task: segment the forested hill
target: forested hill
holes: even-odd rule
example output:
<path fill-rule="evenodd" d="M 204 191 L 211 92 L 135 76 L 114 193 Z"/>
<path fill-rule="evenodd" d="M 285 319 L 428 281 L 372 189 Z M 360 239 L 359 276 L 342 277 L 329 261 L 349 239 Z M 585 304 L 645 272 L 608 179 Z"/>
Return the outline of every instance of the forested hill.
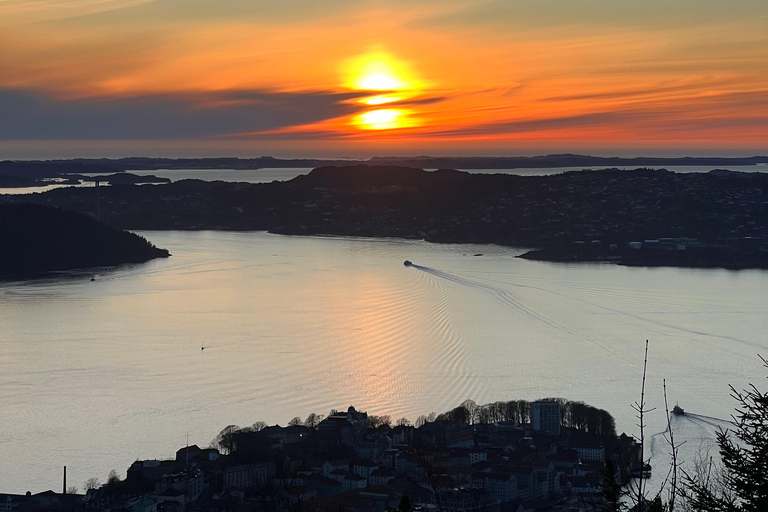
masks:
<path fill-rule="evenodd" d="M 519 176 L 507 174 L 477 174 L 445 169 L 429 172 L 415 168 L 359 165 L 322 167 L 286 182 L 256 183 L 207 182 L 189 179 L 156 186 L 105 186 L 97 192 L 94 188 L 70 187 L 34 194 L 0 196 L 0 203 L 24 202 L 50 205 L 95 215 L 97 207 L 110 225 L 124 229 L 267 230 L 280 234 L 418 238 L 434 242 L 497 244 L 545 249 L 528 254 L 529 258 L 556 261 L 605 261 L 633 265 L 745 268 L 768 268 L 768 172 L 734 172 L 720 169 L 697 173 L 678 173 L 654 169 L 578 171 L 548 176 Z"/>
<path fill-rule="evenodd" d="M 30 276 L 49 271 L 145 262 L 154 258 L 171 256 L 167 250 L 157 248 L 141 236 L 112 228 L 84 215 L 51 207 L 27 204 L 0 205 L 0 278 Z"/>

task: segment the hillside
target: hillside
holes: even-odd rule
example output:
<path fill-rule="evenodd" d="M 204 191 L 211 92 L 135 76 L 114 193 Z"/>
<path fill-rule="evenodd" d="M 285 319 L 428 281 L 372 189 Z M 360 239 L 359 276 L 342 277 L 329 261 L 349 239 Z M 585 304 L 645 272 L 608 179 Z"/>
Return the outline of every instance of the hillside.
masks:
<path fill-rule="evenodd" d="M 159 257 L 171 256 L 167 250 L 157 248 L 140 236 L 106 226 L 87 216 L 50 207 L 27 204 L 0 205 L 0 277 L 13 277 L 37 275 L 49 271 L 118 265 L 124 263 L 140 263 Z"/>
<path fill-rule="evenodd" d="M 322 167 L 286 182 L 258 183 L 234 183 L 187 180 L 151 187 L 129 185 L 103 188 L 100 192 L 101 218 L 122 229 L 265 230 L 280 234 L 418 238 L 433 242 L 486 243 L 544 249 L 527 257 L 555 261 L 606 261 L 631 265 L 743 268 L 768 268 L 768 173 L 717 170 L 695 173 L 677 173 L 659 169 L 576 171 L 548 176 L 521 176 L 505 174 L 477 174 L 445 169 L 429 172 L 414 168 L 360 165 L 341 167 Z M 66 188 L 22 196 L 0 196 L 0 204 L 21 201 L 52 205 L 87 213 L 95 214 L 96 198 L 93 188 Z"/>

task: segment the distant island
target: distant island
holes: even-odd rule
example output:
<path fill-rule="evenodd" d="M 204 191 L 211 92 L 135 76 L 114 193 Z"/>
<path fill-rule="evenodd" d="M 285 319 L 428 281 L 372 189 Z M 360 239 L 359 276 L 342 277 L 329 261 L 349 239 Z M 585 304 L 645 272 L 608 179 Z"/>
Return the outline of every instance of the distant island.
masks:
<path fill-rule="evenodd" d="M 176 158 L 131 157 L 115 159 L 90 159 L 86 158 L 63 160 L 0 161 L 0 182 L 13 178 L 38 181 L 71 175 L 93 173 L 120 173 L 135 170 L 167 170 L 192 169 L 253 170 L 265 168 L 312 168 L 328 166 L 340 166 L 361 165 L 412 167 L 424 169 L 506 169 L 579 167 L 583 168 L 606 167 L 648 167 L 705 166 L 714 167 L 768 165 L 768 156 L 736 157 L 637 157 L 633 158 L 615 157 L 601 157 L 573 154 L 554 154 L 530 157 L 519 156 L 497 157 L 450 157 L 428 156 L 406 157 L 374 157 L 367 159 L 282 159 L 265 156 L 254 158 L 221 157 L 217 158 Z"/>
<path fill-rule="evenodd" d="M 168 251 L 156 247 L 140 236 L 104 225 L 87 216 L 47 206 L 24 204 L 0 204 L 0 279 L 37 276 L 47 272 L 82 268 L 112 266 L 125 263 L 142 263 L 154 258 L 171 256 Z"/>
<path fill-rule="evenodd" d="M 122 165 L 102 164 L 90 162 L 67 161 L 6 161 L 0 162 L 0 188 L 17 188 L 40 187 L 56 184 L 77 185 L 83 182 L 93 182 L 108 183 L 112 185 L 126 184 L 169 183 L 171 179 L 158 177 L 153 175 L 141 176 L 126 172 Z"/>
<path fill-rule="evenodd" d="M 264 230 L 284 234 L 415 238 L 433 242 L 493 244 L 532 248 L 526 258 L 563 262 L 600 261 L 631 265 L 740 268 L 768 268 L 768 173 L 744 173 L 718 169 L 700 173 L 678 173 L 656 169 L 577 171 L 548 176 L 522 176 L 506 174 L 477 174 L 445 169 L 429 172 L 413 167 L 351 165 L 321 167 L 289 181 L 257 184 L 183 180 L 161 186 L 143 187 L 129 185 L 103 188 L 99 197 L 102 220 L 119 229 L 199 230 Z M 96 216 L 97 199 L 93 188 L 64 188 L 38 194 L 0 196 L 0 203 L 27 202 L 58 206 Z"/>
<path fill-rule="evenodd" d="M 93 182 L 106 183 L 110 185 L 145 184 L 158 184 L 169 183 L 172 181 L 168 178 L 163 178 L 152 175 L 142 176 L 126 172 L 121 173 L 114 173 L 107 175 L 93 175 L 69 174 L 63 175 L 69 180 L 75 180 L 79 182 Z"/>

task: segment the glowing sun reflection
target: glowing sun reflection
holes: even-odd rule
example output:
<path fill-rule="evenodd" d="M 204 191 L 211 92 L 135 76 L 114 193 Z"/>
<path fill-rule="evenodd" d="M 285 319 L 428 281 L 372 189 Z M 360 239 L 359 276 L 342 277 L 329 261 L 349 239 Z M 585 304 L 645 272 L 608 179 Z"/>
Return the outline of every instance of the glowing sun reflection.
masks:
<path fill-rule="evenodd" d="M 385 130 L 410 126 L 406 111 L 398 109 L 377 109 L 360 114 L 354 118 L 353 124 L 361 128 L 371 130 Z"/>

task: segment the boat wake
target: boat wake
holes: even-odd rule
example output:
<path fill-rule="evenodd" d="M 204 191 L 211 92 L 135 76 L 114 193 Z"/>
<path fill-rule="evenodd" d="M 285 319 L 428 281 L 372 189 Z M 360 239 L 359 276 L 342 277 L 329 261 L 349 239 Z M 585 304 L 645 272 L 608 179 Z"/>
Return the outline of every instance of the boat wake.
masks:
<path fill-rule="evenodd" d="M 588 336 L 572 329 L 552 318 L 542 314 L 531 307 L 525 304 L 508 291 L 498 287 L 482 283 L 458 276 L 441 270 L 411 263 L 410 267 L 421 271 L 438 278 L 460 285 L 484 292 L 490 295 L 499 303 L 508 309 L 573 337 L 578 338 L 603 350 L 618 358 L 630 362 L 625 355 L 615 350 L 606 344 L 600 343 Z"/>
<path fill-rule="evenodd" d="M 656 318 L 649 318 L 629 311 L 598 304 L 582 298 L 575 298 L 563 293 L 559 293 L 547 288 L 516 283 L 503 283 L 516 288 L 525 288 L 553 294 L 554 295 L 588 305 L 613 314 L 622 315 L 644 323 L 649 323 L 657 326 L 708 338 L 723 339 L 735 342 L 757 348 L 765 348 L 765 345 L 757 342 L 724 334 L 715 334 L 662 321 Z M 502 281 L 480 278 L 483 279 L 498 282 Z"/>

